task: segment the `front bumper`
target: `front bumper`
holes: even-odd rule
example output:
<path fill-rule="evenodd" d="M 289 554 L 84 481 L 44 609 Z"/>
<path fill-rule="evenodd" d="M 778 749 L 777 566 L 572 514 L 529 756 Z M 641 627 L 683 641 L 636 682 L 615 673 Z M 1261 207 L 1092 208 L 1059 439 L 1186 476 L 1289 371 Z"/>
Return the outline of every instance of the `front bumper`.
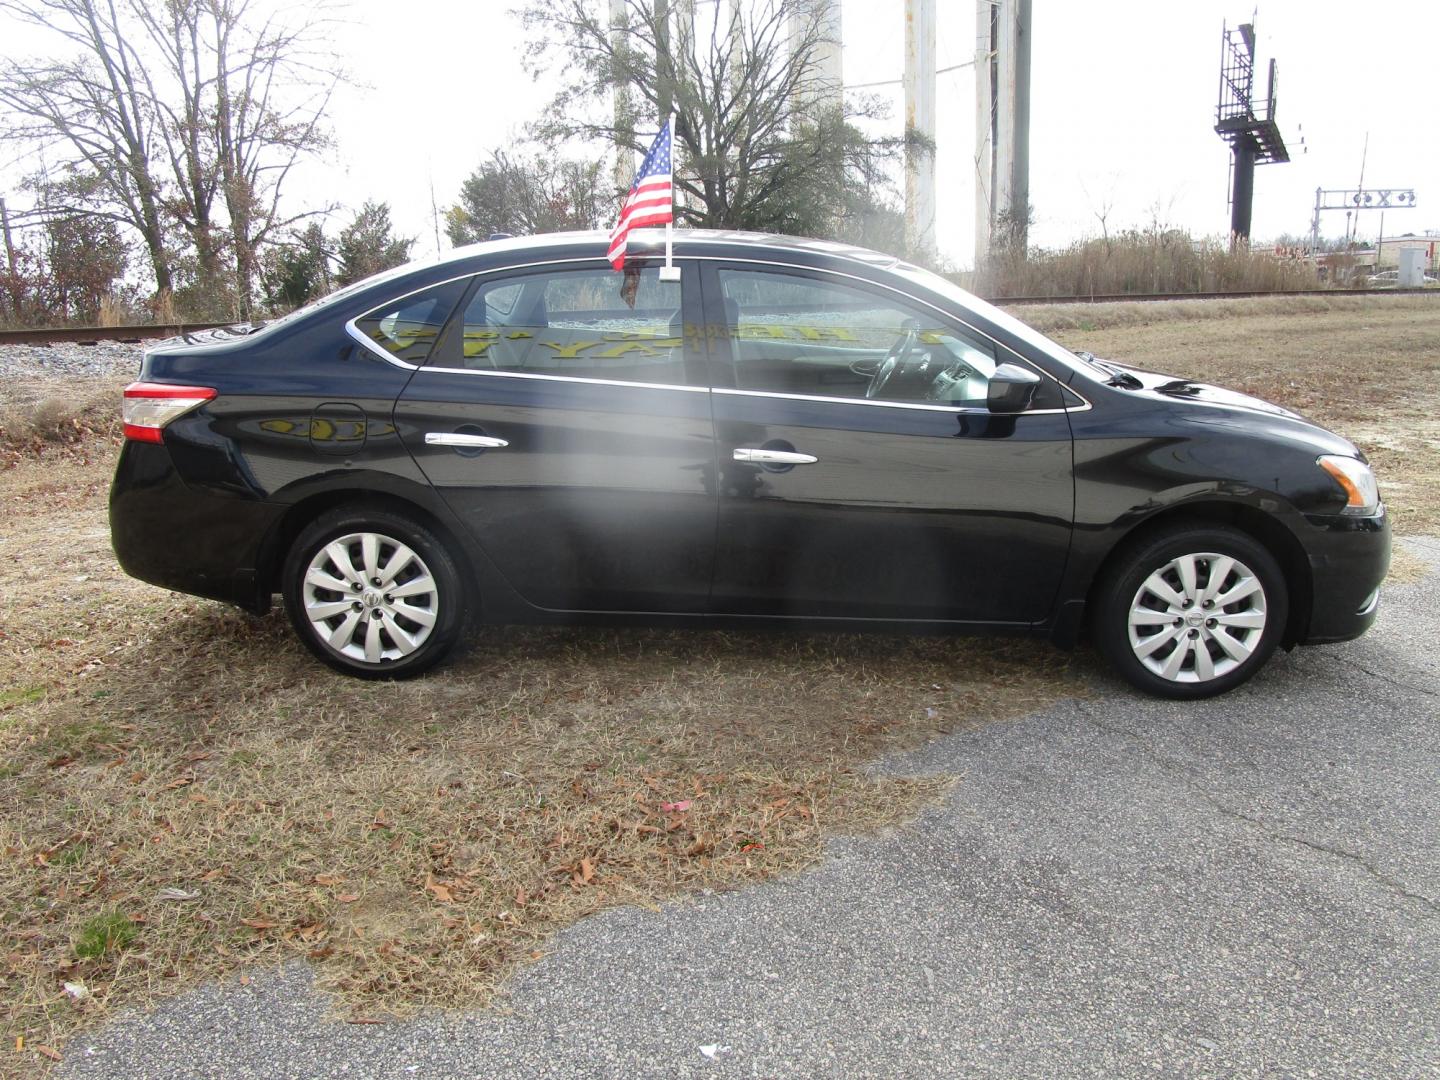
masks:
<path fill-rule="evenodd" d="M 1304 540 L 1313 584 L 1309 622 L 1300 639 L 1301 644 L 1319 644 L 1351 640 L 1364 634 L 1374 622 L 1379 610 L 1381 584 L 1388 570 L 1391 551 L 1391 527 L 1384 505 L 1373 517 L 1315 516 L 1306 518 L 1311 528 Z"/>

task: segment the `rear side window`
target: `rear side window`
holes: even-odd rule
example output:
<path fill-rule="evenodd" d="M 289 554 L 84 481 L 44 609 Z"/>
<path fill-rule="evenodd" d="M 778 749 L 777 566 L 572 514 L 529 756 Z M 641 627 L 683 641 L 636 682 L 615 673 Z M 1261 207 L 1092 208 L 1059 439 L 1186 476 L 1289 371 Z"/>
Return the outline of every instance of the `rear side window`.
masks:
<path fill-rule="evenodd" d="M 357 319 L 356 326 L 372 343 L 404 362 L 416 365 L 423 364 L 435 346 L 442 330 L 468 284 L 462 280 L 439 285 L 388 303 Z"/>
<path fill-rule="evenodd" d="M 470 369 L 682 385 L 687 382 L 680 282 L 660 282 L 657 268 L 631 269 L 622 274 L 598 268 L 527 274 L 481 282 L 465 308 L 462 327 L 461 364 Z M 453 364 L 453 350 L 447 345 L 444 359 L 437 357 L 435 363 Z"/>

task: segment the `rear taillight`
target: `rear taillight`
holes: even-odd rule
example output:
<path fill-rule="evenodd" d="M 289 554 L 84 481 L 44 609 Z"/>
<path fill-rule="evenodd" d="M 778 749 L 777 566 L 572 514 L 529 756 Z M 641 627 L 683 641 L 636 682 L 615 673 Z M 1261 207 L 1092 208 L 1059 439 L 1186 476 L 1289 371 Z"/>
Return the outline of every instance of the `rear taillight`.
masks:
<path fill-rule="evenodd" d="M 218 393 L 214 388 L 141 382 L 135 382 L 125 388 L 123 403 L 123 430 L 125 438 L 137 441 L 159 443 L 163 441 L 162 431 L 165 426 L 186 412 L 216 397 Z"/>

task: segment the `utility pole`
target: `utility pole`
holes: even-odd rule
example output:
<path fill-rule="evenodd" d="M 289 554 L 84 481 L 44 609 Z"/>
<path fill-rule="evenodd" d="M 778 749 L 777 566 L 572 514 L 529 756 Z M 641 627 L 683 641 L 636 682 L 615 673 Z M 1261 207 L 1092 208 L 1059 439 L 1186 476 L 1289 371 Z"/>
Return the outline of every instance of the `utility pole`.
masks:
<path fill-rule="evenodd" d="M 904 92 L 906 160 L 905 238 L 908 255 L 923 261 L 934 261 L 936 208 L 935 189 L 936 96 L 936 0 L 905 0 L 905 47 Z"/>
<path fill-rule="evenodd" d="M 976 49 L 975 262 L 978 268 L 990 255 L 997 240 L 1022 253 L 1028 245 L 1030 88 L 1032 0 L 977 0 Z"/>
<path fill-rule="evenodd" d="M 800 0 L 791 11 L 789 32 L 792 54 L 797 43 L 814 33 L 815 45 L 810 56 L 810 69 L 802 85 L 799 96 L 802 106 L 817 106 L 826 111 L 839 110 L 843 103 L 843 27 L 840 0 Z"/>

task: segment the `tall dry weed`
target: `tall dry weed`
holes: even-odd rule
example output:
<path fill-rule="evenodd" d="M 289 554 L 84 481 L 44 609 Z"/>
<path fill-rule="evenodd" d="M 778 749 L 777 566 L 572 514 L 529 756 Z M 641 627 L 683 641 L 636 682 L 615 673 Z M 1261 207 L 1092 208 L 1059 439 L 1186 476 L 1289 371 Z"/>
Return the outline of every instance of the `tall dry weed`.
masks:
<path fill-rule="evenodd" d="M 1211 239 L 1196 240 L 1179 230 L 1130 231 L 1115 237 L 1080 240 L 1062 249 L 996 254 L 975 272 L 972 288 L 980 295 L 1006 297 L 1051 297 L 1235 291 L 1291 291 L 1316 288 L 1320 284 L 1313 268 L 1303 262 L 1277 259 L 1270 255 L 1242 249 L 1233 251 L 1222 241 Z"/>

